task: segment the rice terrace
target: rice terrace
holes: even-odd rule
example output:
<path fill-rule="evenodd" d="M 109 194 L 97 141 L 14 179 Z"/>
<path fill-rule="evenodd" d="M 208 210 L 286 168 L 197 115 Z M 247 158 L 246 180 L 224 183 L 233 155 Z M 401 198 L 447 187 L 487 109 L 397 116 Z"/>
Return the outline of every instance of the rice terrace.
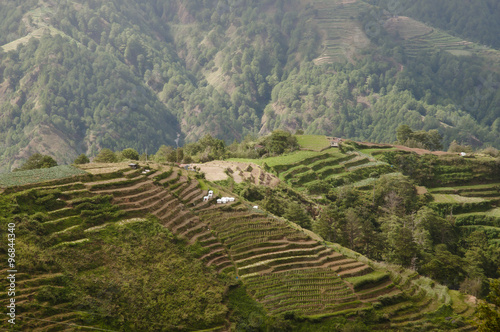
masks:
<path fill-rule="evenodd" d="M 374 261 L 337 244 L 328 241 L 293 222 L 266 212 L 236 193 L 231 172 L 225 180 L 211 182 L 199 176 L 199 172 L 174 166 L 140 162 L 138 169 L 130 169 L 125 162 L 113 168 L 113 164 L 88 164 L 77 167 L 64 166 L 27 172 L 22 181 L 18 181 L 23 172 L 15 172 L 1 177 L 3 207 L 14 202 L 10 210 L 14 215 L 20 213 L 44 235 L 37 244 L 40 257 L 34 261 L 19 260 L 25 272 L 18 274 L 18 317 L 24 329 L 39 331 L 58 330 L 63 326 L 99 326 L 101 319 L 87 313 L 94 306 L 89 303 L 83 311 L 79 310 L 83 302 L 74 297 L 73 293 L 94 297 L 85 289 L 74 289 L 68 281 L 91 277 L 97 281 L 110 263 L 98 259 L 103 265 L 96 265 L 89 261 L 81 261 L 79 270 L 66 270 L 82 255 L 92 256 L 92 247 L 106 248 L 112 237 L 130 234 L 145 226 L 155 238 L 163 234 L 164 239 L 183 249 L 179 252 L 200 277 L 206 276 L 220 287 L 230 280 L 228 305 L 235 308 L 249 301 L 262 314 L 274 316 L 285 315 L 301 315 L 299 326 L 309 327 L 359 315 L 380 315 L 371 325 L 374 330 L 436 329 L 475 330 L 470 323 L 476 306 L 466 296 L 428 279 L 409 269 Z M 284 186 L 296 188 L 299 194 L 311 204 L 324 198 L 307 194 L 319 179 L 327 179 L 343 186 L 352 186 L 358 190 L 372 192 L 379 176 L 399 176 L 385 153 L 400 153 L 393 148 L 385 146 L 364 148 L 353 142 L 346 142 L 341 149 L 303 150 L 283 156 L 251 161 L 261 174 L 274 173 Z M 475 172 L 472 168 L 461 184 L 449 183 L 449 166 L 440 166 L 438 187 L 427 188 L 438 213 L 448 214 L 452 208 L 457 224 L 469 232 L 478 228 L 485 229 L 492 244 L 499 241 L 497 204 L 500 198 L 497 182 L 469 185 Z M 213 331 L 225 331 L 223 311 L 198 328 Z M 217 204 L 215 199 L 224 196 L 237 197 L 233 203 Z M 205 201 L 208 190 L 214 191 L 214 199 Z M 125 287 L 120 279 L 112 277 L 119 287 Z M 54 261 L 48 257 L 66 257 L 62 260 Z M 311 138 L 302 143 L 311 148 Z M 244 160 L 238 159 L 238 167 L 242 167 Z M 201 287 L 213 287 L 202 282 Z"/>

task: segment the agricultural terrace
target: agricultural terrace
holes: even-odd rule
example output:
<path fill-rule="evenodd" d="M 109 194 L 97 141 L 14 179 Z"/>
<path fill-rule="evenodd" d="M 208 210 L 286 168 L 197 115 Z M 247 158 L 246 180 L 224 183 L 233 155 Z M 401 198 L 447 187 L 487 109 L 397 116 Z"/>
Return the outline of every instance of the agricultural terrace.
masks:
<path fill-rule="evenodd" d="M 42 183 L 44 182 L 62 179 L 75 176 L 88 174 L 86 172 L 73 166 L 64 165 L 43 169 L 39 169 L 6 173 L 0 175 L 0 187 L 7 188 L 7 187 L 22 186 L 30 184 Z"/>
<path fill-rule="evenodd" d="M 322 33 L 322 48 L 320 56 L 313 61 L 317 64 L 329 63 L 348 60 L 352 61 L 358 53 L 369 46 L 370 42 L 364 33 L 361 24 L 355 19 L 360 13 L 369 9 L 369 5 L 363 1 L 359 0 L 314 0 L 312 3 L 317 14 L 314 20 L 316 24 L 320 29 Z"/>
<path fill-rule="evenodd" d="M 278 165 L 289 164 L 293 164 L 299 162 L 308 158 L 314 157 L 320 155 L 321 153 L 314 151 L 310 151 L 300 150 L 302 151 L 297 151 L 279 156 L 260 159 L 231 158 L 227 160 L 229 161 L 249 163 L 254 163 L 263 166 L 264 163 L 271 167 Z"/>
<path fill-rule="evenodd" d="M 316 151 L 320 151 L 329 147 L 330 147 L 330 141 L 323 135 L 297 135 L 295 136 L 297 139 L 298 143 L 302 149 L 304 149 Z"/>
<path fill-rule="evenodd" d="M 313 239 L 293 224 L 250 208 L 240 199 L 230 204 L 215 204 L 215 199 L 204 201 L 207 185 L 192 178 L 194 174 L 177 168 L 155 169 L 145 172 L 146 167 L 135 170 L 124 170 L 88 175 L 73 182 L 59 184 L 43 183 L 34 188 L 13 193 L 21 210 L 33 215 L 41 212 L 44 217 L 39 217 L 40 231 L 44 232 L 44 248 L 58 252 L 80 248 L 84 249 L 105 231 L 116 232 L 118 226 L 138 228 L 152 224 L 144 217 L 150 214 L 161 225 L 180 238 L 184 239 L 194 256 L 201 260 L 204 266 L 215 272 L 239 277 L 252 297 L 260 303 L 271 315 L 289 312 L 316 317 L 352 313 L 367 309 L 376 308 L 385 312 L 390 322 L 383 326 L 396 329 L 407 324 L 430 324 L 423 318 L 425 313 L 436 310 L 441 300 L 423 295 L 413 296 L 412 280 L 398 286 L 392 277 L 353 257 L 349 257 Z M 26 301 L 31 297 L 45 301 L 40 292 L 47 288 L 56 289 L 64 271 L 55 269 L 49 273 L 37 270 L 26 277 L 28 281 L 20 286 L 20 320 L 27 316 L 37 319 L 23 320 L 23 327 L 32 330 L 55 329 L 57 324 L 70 324 L 81 321 L 78 312 L 71 309 L 71 298 L 61 297 L 49 312 L 42 306 L 33 306 Z M 221 187 L 209 185 L 216 197 L 230 195 Z M 77 272 L 76 277 L 83 280 L 87 271 Z"/>
<path fill-rule="evenodd" d="M 484 231 L 488 238 L 489 243 L 500 247 L 500 183 L 485 184 L 432 188 L 430 191 L 435 200 L 431 205 L 443 214 L 453 214 L 456 223 L 466 234 L 478 230 Z"/>
<path fill-rule="evenodd" d="M 386 23 L 386 27 L 389 32 L 396 33 L 405 40 L 404 45 L 407 55 L 413 57 L 423 51 L 433 51 L 444 50 L 456 56 L 470 56 L 474 55 L 481 56 L 487 59 L 489 63 L 499 70 L 500 60 L 500 51 L 489 48 L 485 46 L 476 44 L 451 35 L 439 29 L 432 28 L 420 22 L 407 17 L 396 17 L 389 19 Z"/>

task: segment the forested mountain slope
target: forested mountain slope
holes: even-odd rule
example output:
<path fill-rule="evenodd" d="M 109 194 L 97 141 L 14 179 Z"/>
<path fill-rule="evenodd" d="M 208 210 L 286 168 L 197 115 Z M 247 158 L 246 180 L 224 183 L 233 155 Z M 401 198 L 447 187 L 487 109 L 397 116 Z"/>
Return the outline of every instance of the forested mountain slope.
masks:
<path fill-rule="evenodd" d="M 212 1 L 151 0 L 140 2 L 129 0 L 100 2 L 87 0 L 76 3 L 62 0 L 5 2 L 0 5 L 0 128 L 0 172 L 16 167 L 33 152 L 51 154 L 61 163 L 71 162 L 80 152 L 93 156 L 101 148 L 121 149 L 130 146 L 142 152 L 155 152 L 161 144 L 173 145 L 195 140 L 207 133 L 229 141 L 279 128 L 374 141 L 394 141 L 395 127 L 405 122 L 415 129 L 438 129 L 443 136 L 445 145 L 454 140 L 475 145 L 489 144 L 500 146 L 500 98 L 496 87 L 499 80 L 493 65 L 500 58 L 494 50 L 463 53 L 442 50 L 440 39 L 425 40 L 427 47 L 415 46 L 405 33 L 414 27 L 410 24 L 391 25 L 392 14 L 361 0 L 347 1 L 216 0 Z M 437 38 L 452 37 L 444 33 Z"/>

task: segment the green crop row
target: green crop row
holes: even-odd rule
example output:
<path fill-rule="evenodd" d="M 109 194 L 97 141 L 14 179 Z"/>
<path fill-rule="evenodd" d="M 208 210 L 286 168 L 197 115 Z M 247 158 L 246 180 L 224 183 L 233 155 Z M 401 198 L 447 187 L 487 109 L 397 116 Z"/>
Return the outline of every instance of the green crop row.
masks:
<path fill-rule="evenodd" d="M 286 257 L 290 256 L 311 255 L 315 255 L 325 248 L 321 247 L 317 248 L 307 249 L 303 249 L 291 252 L 282 250 L 268 253 L 265 257 L 261 257 L 261 253 L 256 257 L 251 256 L 246 259 L 242 261 L 236 262 L 236 267 L 241 267 L 255 263 L 263 260 L 267 260 Z"/>
<path fill-rule="evenodd" d="M 296 167 L 302 165 L 307 165 L 312 163 L 316 161 L 328 158 L 333 157 L 333 155 L 329 153 L 326 153 L 322 154 L 317 154 L 311 157 L 306 158 L 298 162 L 291 164 L 285 164 L 275 165 L 271 167 L 278 173 L 284 172 L 285 171 L 291 168 Z"/>
<path fill-rule="evenodd" d="M 138 177 L 137 178 L 129 179 L 115 182 L 101 183 L 90 186 L 92 187 L 89 189 L 94 191 L 97 190 L 110 189 L 114 189 L 126 187 L 137 183 L 145 181 L 147 179 L 144 177 Z"/>
<path fill-rule="evenodd" d="M 387 273 L 383 272 L 373 272 L 369 274 L 368 274 L 358 277 L 353 277 L 348 279 L 348 281 L 352 283 L 355 291 L 356 290 L 357 291 L 363 289 L 370 288 L 385 281 L 389 280 L 389 276 Z"/>
<path fill-rule="evenodd" d="M 341 158 L 331 159 L 322 160 L 311 165 L 310 168 L 315 171 L 317 171 L 323 168 L 330 166 L 334 166 L 338 165 L 343 162 L 346 162 L 356 157 L 356 155 L 352 154 Z"/>
<path fill-rule="evenodd" d="M 0 174 L 0 187 L 12 187 L 36 184 L 53 181 L 54 180 L 60 180 L 64 178 L 70 178 L 70 181 L 74 181 L 74 176 L 83 175 L 87 174 L 85 171 L 69 165 L 64 165 L 43 169 L 39 169 L 6 173 L 4 174 Z"/>
<path fill-rule="evenodd" d="M 313 170 L 309 170 L 308 172 L 302 173 L 298 176 L 292 179 L 290 182 L 296 185 L 301 185 L 312 181 L 317 179 L 317 175 Z"/>
<path fill-rule="evenodd" d="M 430 207 L 442 216 L 444 217 L 451 214 L 463 214 L 473 212 L 479 212 L 486 211 L 490 209 L 494 201 L 484 201 L 480 202 L 458 203 L 439 203 L 433 202 L 429 203 L 429 207 Z"/>

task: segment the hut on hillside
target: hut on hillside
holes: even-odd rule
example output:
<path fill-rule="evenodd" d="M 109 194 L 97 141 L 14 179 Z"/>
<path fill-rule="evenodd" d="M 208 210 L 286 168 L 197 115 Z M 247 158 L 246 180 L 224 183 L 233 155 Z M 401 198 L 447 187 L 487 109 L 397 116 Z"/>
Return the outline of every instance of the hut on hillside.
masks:
<path fill-rule="evenodd" d="M 342 141 L 342 139 L 341 138 L 333 137 L 327 137 L 327 139 L 328 139 L 330 143 L 330 147 L 337 147 L 337 149 L 340 145 Z"/>

